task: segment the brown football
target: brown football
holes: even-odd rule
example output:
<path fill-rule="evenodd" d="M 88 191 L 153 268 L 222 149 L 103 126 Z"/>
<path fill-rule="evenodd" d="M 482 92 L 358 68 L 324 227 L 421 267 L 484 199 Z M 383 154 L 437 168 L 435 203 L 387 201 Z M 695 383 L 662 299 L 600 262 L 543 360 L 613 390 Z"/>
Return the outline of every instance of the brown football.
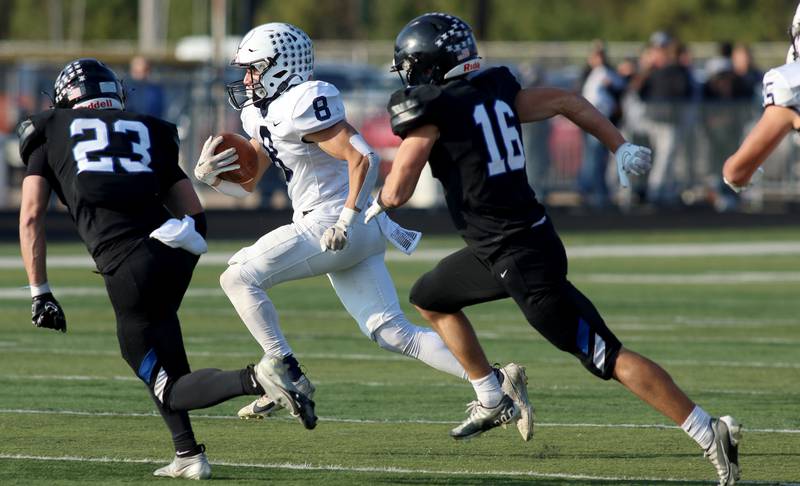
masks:
<path fill-rule="evenodd" d="M 238 160 L 233 164 L 239 164 L 240 168 L 236 170 L 220 173 L 219 177 L 224 180 L 240 184 L 252 181 L 256 175 L 258 168 L 258 156 L 256 151 L 247 138 L 235 133 L 222 133 L 223 141 L 216 147 L 215 154 L 227 149 L 233 147 L 238 155 Z"/>

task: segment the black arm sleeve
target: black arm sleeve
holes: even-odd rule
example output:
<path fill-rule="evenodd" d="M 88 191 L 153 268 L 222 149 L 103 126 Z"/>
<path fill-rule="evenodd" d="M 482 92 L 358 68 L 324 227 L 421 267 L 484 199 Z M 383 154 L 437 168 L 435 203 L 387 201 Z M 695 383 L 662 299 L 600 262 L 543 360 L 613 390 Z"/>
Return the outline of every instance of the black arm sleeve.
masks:
<path fill-rule="evenodd" d="M 395 135 L 405 139 L 408 132 L 425 125 L 431 124 L 438 125 L 438 120 L 436 106 L 442 94 L 441 88 L 434 85 L 425 85 L 412 88 L 405 88 L 397 91 L 391 96 L 388 107 L 392 130 Z"/>

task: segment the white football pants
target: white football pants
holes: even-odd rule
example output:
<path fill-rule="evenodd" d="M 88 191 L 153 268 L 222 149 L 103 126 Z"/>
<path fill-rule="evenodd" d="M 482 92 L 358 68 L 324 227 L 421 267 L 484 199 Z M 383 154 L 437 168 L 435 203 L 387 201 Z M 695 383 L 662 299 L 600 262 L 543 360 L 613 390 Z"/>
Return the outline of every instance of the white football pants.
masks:
<path fill-rule="evenodd" d="M 320 250 L 320 239 L 325 230 L 336 222 L 338 215 L 318 214 L 314 211 L 266 234 L 251 246 L 243 248 L 230 258 L 228 267 L 220 277 L 221 286 L 250 332 L 262 347 L 266 355 L 279 359 L 293 353 L 281 331 L 277 311 L 265 291 L 282 282 L 326 274 L 338 296 L 348 312 L 357 322 L 362 332 L 385 349 L 418 359 L 436 369 L 467 380 L 466 373 L 435 331 L 410 324 L 401 310 L 395 288 L 384 262 L 385 240 L 375 219 L 365 226 L 361 217 L 350 227 L 346 249 L 336 252 Z"/>

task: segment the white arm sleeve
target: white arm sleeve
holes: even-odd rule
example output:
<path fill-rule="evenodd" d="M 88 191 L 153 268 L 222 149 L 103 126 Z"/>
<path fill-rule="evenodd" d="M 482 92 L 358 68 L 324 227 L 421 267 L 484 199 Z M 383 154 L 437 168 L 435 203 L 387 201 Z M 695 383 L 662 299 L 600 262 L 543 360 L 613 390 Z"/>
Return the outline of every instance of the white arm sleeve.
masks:
<path fill-rule="evenodd" d="M 292 111 L 292 123 L 294 130 L 301 138 L 308 134 L 318 132 L 332 126 L 345 119 L 345 109 L 338 89 L 331 84 L 319 81 L 311 81 L 300 96 Z"/>
<path fill-rule="evenodd" d="M 239 198 L 243 198 L 251 194 L 251 193 L 247 191 L 239 184 L 224 180 L 221 180 L 219 184 L 212 187 L 219 192 L 233 197 Z"/>
<path fill-rule="evenodd" d="M 367 203 L 376 182 L 379 170 L 380 158 L 375 152 L 373 148 L 369 146 L 360 134 L 351 135 L 350 143 L 358 152 L 367 157 L 369 165 L 368 171 L 355 201 L 356 208 L 365 209 Z"/>

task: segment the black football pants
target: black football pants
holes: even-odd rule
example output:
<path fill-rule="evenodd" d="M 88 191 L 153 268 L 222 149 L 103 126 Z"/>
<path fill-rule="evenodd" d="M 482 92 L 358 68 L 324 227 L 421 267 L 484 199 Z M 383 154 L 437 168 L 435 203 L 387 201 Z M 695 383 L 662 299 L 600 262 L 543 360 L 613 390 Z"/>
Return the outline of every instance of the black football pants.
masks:
<path fill-rule="evenodd" d="M 562 242 L 549 220 L 507 239 L 499 256 L 492 261 L 480 259 L 467 247 L 443 259 L 434 269 L 420 277 L 411 290 L 410 301 L 422 309 L 444 313 L 454 313 L 470 305 L 512 297 L 522 311 L 530 325 L 560 350 L 574 354 L 590 372 L 604 379 L 611 378 L 621 343 L 608 328 L 591 301 L 567 280 L 567 258 Z"/>
<path fill-rule="evenodd" d="M 104 275 L 105 284 L 116 315 L 118 339 L 122 356 L 148 388 L 160 412 L 172 434 L 177 451 L 185 451 L 196 446 L 187 411 L 211 406 L 236 396 L 262 394 L 263 390 L 252 379 L 252 367 L 228 372 L 207 368 L 191 373 L 184 347 L 177 312 L 191 279 L 198 257 L 180 249 L 173 249 L 154 239 L 145 239 L 113 272 Z"/>

